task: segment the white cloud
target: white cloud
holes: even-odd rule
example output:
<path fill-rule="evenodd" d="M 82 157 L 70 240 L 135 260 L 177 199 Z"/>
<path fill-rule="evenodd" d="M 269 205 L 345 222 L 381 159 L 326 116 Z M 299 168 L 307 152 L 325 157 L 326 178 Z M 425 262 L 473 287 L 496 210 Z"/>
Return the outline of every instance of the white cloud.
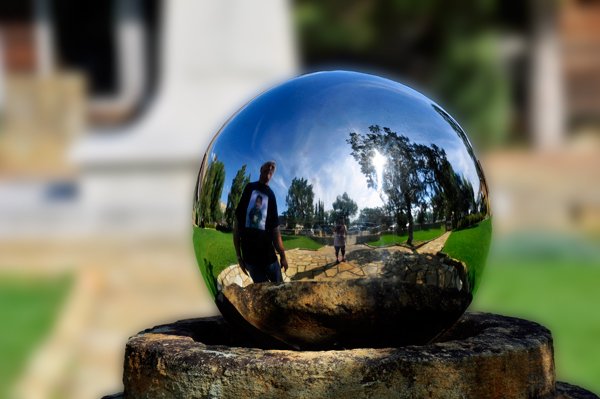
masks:
<path fill-rule="evenodd" d="M 337 163 L 327 163 L 322 165 L 315 173 L 311 173 L 314 177 L 309 183 L 313 184 L 313 190 L 315 194 L 315 201 L 321 199 L 324 203 L 326 209 L 332 209 L 332 204 L 338 195 L 342 195 L 345 192 L 358 204 L 359 210 L 365 207 L 375 207 L 383 205 L 381 198 L 376 190 L 368 188 L 366 178 L 360 170 L 359 164 L 350 156 Z"/>

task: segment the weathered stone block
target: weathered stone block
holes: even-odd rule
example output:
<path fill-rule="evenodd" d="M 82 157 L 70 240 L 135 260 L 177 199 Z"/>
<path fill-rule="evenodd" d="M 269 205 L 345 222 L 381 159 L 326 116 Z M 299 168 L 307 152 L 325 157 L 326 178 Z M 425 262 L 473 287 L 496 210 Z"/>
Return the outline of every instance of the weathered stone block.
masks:
<path fill-rule="evenodd" d="M 555 398 L 555 382 L 552 339 L 550 332 L 542 326 L 528 321 L 488 314 L 467 312 L 450 330 L 431 345 L 395 348 L 340 350 L 309 352 L 258 349 L 249 337 L 231 327 L 221 317 L 188 320 L 147 330 L 131 338 L 127 343 L 125 361 L 125 399 L 159 398 L 343 398 Z"/>

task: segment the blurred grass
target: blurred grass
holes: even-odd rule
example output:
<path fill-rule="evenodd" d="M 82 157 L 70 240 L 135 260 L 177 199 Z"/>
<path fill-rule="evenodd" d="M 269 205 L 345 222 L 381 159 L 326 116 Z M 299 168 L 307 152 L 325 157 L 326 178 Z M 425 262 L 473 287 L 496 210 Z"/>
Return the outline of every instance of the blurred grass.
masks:
<path fill-rule="evenodd" d="M 600 252 L 594 243 L 586 243 L 580 239 L 570 239 L 566 237 L 543 238 L 536 234 L 515 237 L 499 245 L 494 244 L 479 292 L 468 310 L 491 312 L 531 320 L 543 325 L 551 330 L 554 341 L 556 372 L 558 380 L 577 385 L 596 393 L 600 392 Z"/>
<path fill-rule="evenodd" d="M 382 236 L 381 236 L 380 240 L 368 243 L 369 245 L 376 246 L 383 246 L 397 244 L 401 244 L 406 242 L 408 238 L 408 234 L 400 235 L 387 234 Z M 445 230 L 441 229 L 434 229 L 426 230 L 414 231 L 413 236 L 413 245 L 417 244 L 422 241 L 427 241 L 438 237 L 445 233 Z"/>
<path fill-rule="evenodd" d="M 473 294 L 476 294 L 484 271 L 492 236 L 492 218 L 489 218 L 479 223 L 466 229 L 451 232 L 442 251 L 454 258 L 465 262 L 468 268 L 469 280 L 473 287 Z"/>
<path fill-rule="evenodd" d="M 73 280 L 68 276 L 49 279 L 8 275 L 10 276 L 0 276 L 0 321 L 0 362 L 0 398 L 5 398 L 9 396 L 9 391 L 16 380 L 23 371 L 29 357 L 50 331 Z"/>

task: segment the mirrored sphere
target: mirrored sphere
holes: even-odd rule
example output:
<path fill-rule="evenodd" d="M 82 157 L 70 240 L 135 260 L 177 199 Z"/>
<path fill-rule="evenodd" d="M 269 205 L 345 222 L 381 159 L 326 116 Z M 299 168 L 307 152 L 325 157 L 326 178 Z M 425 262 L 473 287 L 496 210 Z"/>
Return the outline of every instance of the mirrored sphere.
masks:
<path fill-rule="evenodd" d="M 397 82 L 366 74 L 340 71 L 316 73 L 298 77 L 268 90 L 245 105 L 221 128 L 205 153 L 194 196 L 193 217 L 195 250 L 204 281 L 223 315 L 263 347 L 313 350 L 370 347 L 392 347 L 429 343 L 453 325 L 470 304 L 481 280 L 491 239 L 491 218 L 489 193 L 483 170 L 464 131 L 448 113 L 423 95 Z"/>

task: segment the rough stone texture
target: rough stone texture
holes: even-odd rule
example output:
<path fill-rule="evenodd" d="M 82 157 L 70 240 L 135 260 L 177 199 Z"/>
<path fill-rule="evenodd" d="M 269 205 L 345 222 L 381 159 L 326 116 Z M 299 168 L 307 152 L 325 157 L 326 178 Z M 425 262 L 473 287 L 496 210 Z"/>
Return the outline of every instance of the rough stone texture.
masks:
<path fill-rule="evenodd" d="M 453 325 L 465 311 L 472 299 L 472 295 L 465 290 L 407 283 L 397 279 L 385 278 L 327 281 L 299 281 L 291 283 L 271 283 L 255 284 L 242 288 L 234 284 L 228 286 L 215 298 L 221 313 L 234 324 L 245 328 L 240 322 L 240 316 L 253 327 L 297 349 L 306 350 L 319 350 L 370 347 L 376 348 L 426 344 Z"/>
<path fill-rule="evenodd" d="M 556 399 L 600 399 L 598 396 L 588 391 L 577 386 L 572 385 L 564 382 L 556 382 Z"/>
<path fill-rule="evenodd" d="M 131 338 L 126 345 L 124 380 L 124 399 L 159 398 L 343 398 L 555 398 L 555 378 L 551 332 L 540 325 L 523 320 L 482 313 L 465 313 L 457 323 L 434 344 L 401 348 L 363 349 L 312 352 L 264 350 L 253 347 L 249 339 L 231 327 L 221 317 L 188 320 L 147 330 Z"/>

